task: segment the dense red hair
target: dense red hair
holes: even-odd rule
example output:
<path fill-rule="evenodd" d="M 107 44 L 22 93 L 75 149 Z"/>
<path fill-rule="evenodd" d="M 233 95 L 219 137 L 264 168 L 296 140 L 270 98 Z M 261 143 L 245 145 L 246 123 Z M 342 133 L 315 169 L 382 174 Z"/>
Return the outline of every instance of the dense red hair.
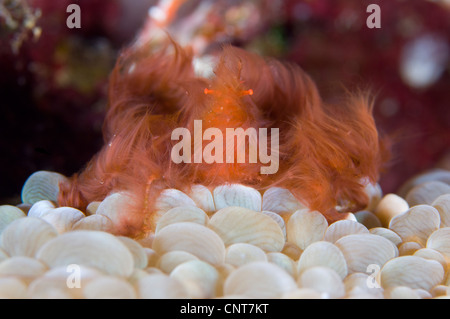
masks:
<path fill-rule="evenodd" d="M 230 46 L 223 47 L 213 79 L 198 78 L 192 68 L 192 53 L 169 40 L 164 46 L 156 49 L 149 44 L 138 48 L 132 46 L 121 54 L 111 75 L 109 86 L 109 104 L 104 125 L 105 145 L 80 173 L 73 176 L 68 183 L 61 185 L 59 204 L 84 209 L 89 202 L 103 200 L 111 191 L 128 190 L 137 197 L 118 233 L 133 236 L 154 229 L 153 203 L 162 189 L 169 188 L 188 189 L 191 185 L 202 184 L 211 187 L 226 183 L 240 183 L 262 190 L 272 186 L 287 187 L 297 198 L 314 210 L 319 210 L 331 221 L 339 218 L 335 209 L 338 204 L 351 211 L 363 207 L 368 201 L 362 180 L 377 181 L 380 168 L 388 156 L 387 147 L 378 134 L 372 114 L 372 105 L 365 95 L 352 96 L 340 105 L 328 105 L 323 102 L 313 81 L 298 65 L 263 58 L 255 54 Z M 170 139 L 172 131 L 179 127 L 193 128 L 193 120 L 204 120 L 204 127 L 233 128 L 280 128 L 279 171 L 274 175 L 260 175 L 260 163 L 224 164 L 175 164 L 170 157 L 172 147 L 177 142 Z M 253 95 L 241 94 L 251 88 Z M 205 88 L 209 90 L 214 94 L 205 94 Z"/>

